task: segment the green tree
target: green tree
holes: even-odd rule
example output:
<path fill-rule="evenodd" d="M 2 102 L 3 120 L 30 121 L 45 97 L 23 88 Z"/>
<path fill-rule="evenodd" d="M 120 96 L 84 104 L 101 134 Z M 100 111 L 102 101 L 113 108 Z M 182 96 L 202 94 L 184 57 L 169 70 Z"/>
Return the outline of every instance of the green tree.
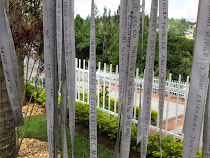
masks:
<path fill-rule="evenodd" d="M 182 75 L 182 79 L 186 80 L 186 77 L 190 75 L 192 63 L 192 59 L 194 44 L 194 40 L 184 38 L 184 36 L 178 34 L 174 34 L 169 32 L 168 41 L 168 57 L 167 62 L 168 60 L 167 67 L 167 71 L 173 74 L 173 78 L 177 80 L 178 79 L 178 75 L 180 74 Z"/>
<path fill-rule="evenodd" d="M 90 37 L 90 20 L 86 21 L 83 19 L 82 19 L 80 15 L 76 15 L 75 22 L 75 45 L 76 53 L 76 57 L 81 59 L 85 59 L 89 58 L 89 53 Z"/>
<path fill-rule="evenodd" d="M 40 66 L 43 65 L 44 60 L 43 55 L 44 57 L 43 50 L 43 24 L 42 13 L 41 0 L 27 0 L 21 1 L 11 0 L 10 3 L 10 13 L 9 11 L 10 19 L 10 25 L 15 45 L 18 62 L 18 66 L 20 85 L 21 96 L 23 97 L 24 87 L 24 60 L 26 56 L 29 60 L 29 58 L 33 58 L 35 61 L 39 60 L 40 62 Z"/>
<path fill-rule="evenodd" d="M 192 28 L 190 27 L 194 24 L 192 22 L 188 21 L 185 19 L 184 18 L 180 19 L 175 19 L 171 18 L 170 20 L 169 18 L 168 27 L 169 32 L 176 33 L 176 34 L 180 34 L 184 35 L 184 31 L 185 32 L 190 29 Z"/>
<path fill-rule="evenodd" d="M 184 38 L 184 32 L 188 30 L 193 23 L 188 21 L 185 19 L 175 19 L 171 18 L 173 19 L 169 19 L 168 52 L 168 56 L 167 60 L 168 64 L 167 70 L 167 74 L 172 73 L 173 75 L 173 79 L 178 79 L 178 75 L 181 74 L 184 81 L 187 75 L 190 75 L 192 60 L 194 41 Z M 120 16 L 119 14 L 120 10 L 120 6 L 113 16 L 111 13 L 105 6 L 103 16 L 96 15 L 96 54 L 97 54 L 96 58 L 97 64 L 100 60 L 103 66 L 103 63 L 111 64 L 113 65 L 113 69 L 115 72 L 115 68 L 119 63 L 119 24 Z M 90 19 L 89 15 L 84 21 L 78 14 L 75 19 L 76 41 L 76 54 L 78 58 L 85 59 L 89 58 Z M 141 68 L 144 70 L 145 66 L 147 46 L 148 35 L 149 25 L 149 16 L 145 14 L 145 23 L 143 35 L 144 35 L 143 46 L 143 53 L 142 50 L 142 34 L 140 29 L 138 49 L 137 56 L 137 68 Z M 159 70 L 159 47 L 158 41 L 159 39 L 157 30 L 156 48 L 155 61 L 154 71 L 155 69 L 155 75 L 158 76 Z M 142 26 L 142 20 L 140 20 L 140 26 Z M 142 59 L 142 65 L 140 64 Z M 98 13 L 97 8 L 96 11 Z"/>
<path fill-rule="evenodd" d="M 120 52 L 118 51 L 119 47 L 119 11 L 116 12 L 114 16 L 111 16 L 111 10 L 107 11 L 107 9 L 105 6 L 104 11 L 104 12 L 102 17 L 100 17 L 100 21 L 96 27 L 96 35 L 99 39 L 97 46 L 97 52 L 101 59 L 101 62 L 104 63 L 111 64 L 112 58 L 113 53 Z"/>

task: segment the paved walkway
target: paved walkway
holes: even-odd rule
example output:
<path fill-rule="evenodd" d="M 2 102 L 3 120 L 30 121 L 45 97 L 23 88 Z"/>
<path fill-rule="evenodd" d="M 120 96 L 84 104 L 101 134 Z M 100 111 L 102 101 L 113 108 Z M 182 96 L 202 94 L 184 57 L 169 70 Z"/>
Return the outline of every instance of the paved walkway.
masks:
<path fill-rule="evenodd" d="M 169 103 L 167 97 L 165 97 L 164 108 L 163 117 L 163 121 L 166 122 L 167 115 L 166 117 L 166 115 L 168 110 L 168 122 L 167 131 L 174 132 L 175 124 L 175 119 L 177 114 L 178 117 L 177 122 L 177 126 L 176 133 L 177 133 L 181 134 L 182 130 L 183 119 L 184 109 L 185 108 L 184 104 L 184 100 L 179 99 L 179 103 L 177 103 L 177 97 L 173 97 L 175 96 L 171 97 Z M 154 90 L 153 94 L 151 106 L 151 109 L 158 111 L 158 107 L 159 103 L 158 95 Z M 112 83 L 112 84 L 109 91 L 109 87 L 108 89 L 108 90 L 110 93 L 111 98 L 115 98 L 115 95 L 118 99 L 118 93 L 119 87 L 115 88 L 115 83 Z M 139 106 L 140 96 L 140 92 L 139 90 L 136 92 L 134 92 L 134 105 Z M 80 86 L 80 90 L 84 89 L 83 88 L 83 81 L 81 80 L 80 84 L 77 80 L 77 86 L 81 85 Z M 84 85 L 85 91 L 87 91 L 88 86 L 87 79 Z M 143 93 L 141 96 L 141 102 L 143 102 Z M 103 82 L 101 82 L 100 86 L 100 90 L 103 83 Z M 163 124 L 163 129 L 165 129 L 165 124 Z M 98 85 L 96 82 L 96 86 L 98 90 Z M 105 84 L 107 85 L 109 86 L 109 84 Z M 83 75 L 82 73 L 81 76 Z"/>
<path fill-rule="evenodd" d="M 180 100 L 178 105 L 177 102 L 177 98 L 175 97 L 171 97 L 168 105 L 168 100 L 166 96 L 164 104 L 163 121 L 166 122 L 166 117 L 167 111 L 168 109 L 168 122 L 167 131 L 174 132 L 175 124 L 175 119 L 177 114 L 178 114 L 177 125 L 176 133 L 181 134 L 182 132 L 183 117 L 184 111 L 184 100 Z M 158 94 L 155 94 L 154 92 L 152 99 L 151 109 L 158 111 L 158 107 L 159 103 Z M 113 85 L 112 84 L 110 92 L 110 96 L 115 99 L 115 95 L 118 99 L 118 88 L 119 90 L 118 86 L 116 90 L 115 91 L 115 86 Z M 134 105 L 139 106 L 140 97 L 140 93 L 138 90 L 136 94 L 134 91 Z M 80 90 L 82 90 L 83 86 L 83 82 L 80 82 Z M 87 83 L 85 83 L 85 89 L 89 88 L 88 87 Z M 141 101 L 143 104 L 143 95 L 141 95 Z M 163 129 L 165 129 L 165 124 L 163 124 Z M 100 87 L 101 89 L 101 86 L 104 84 L 101 84 Z M 79 82 L 77 85 L 79 86 Z M 98 89 L 98 84 L 97 87 Z"/>
<path fill-rule="evenodd" d="M 167 109 L 168 111 L 168 119 L 171 120 L 175 118 L 176 116 L 177 113 L 178 115 L 179 116 L 183 116 L 184 112 L 184 105 L 179 103 L 179 104 L 170 101 L 168 105 L 167 99 L 166 101 L 165 99 L 164 105 L 163 120 L 166 120 L 167 115 L 166 117 Z M 152 110 L 158 111 L 159 99 L 157 99 L 153 94 L 151 105 L 151 109 L 154 109 Z M 140 94 L 138 91 L 137 95 L 135 92 L 134 95 L 134 105 L 136 102 L 136 106 L 139 106 L 140 98 Z M 110 94 L 111 96 L 115 97 L 115 91 L 112 90 Z M 143 103 L 143 95 L 141 95 L 141 103 Z M 172 98 L 175 100 L 177 99 Z M 118 97 L 118 92 L 117 95 Z M 136 99 L 135 97 L 136 95 Z M 168 110 L 167 108 L 168 106 Z"/>

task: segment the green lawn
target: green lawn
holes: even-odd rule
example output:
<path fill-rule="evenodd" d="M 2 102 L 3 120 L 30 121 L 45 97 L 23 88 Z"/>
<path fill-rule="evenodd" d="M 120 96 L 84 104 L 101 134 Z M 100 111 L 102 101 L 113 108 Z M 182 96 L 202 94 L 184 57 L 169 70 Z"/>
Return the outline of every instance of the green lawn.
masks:
<path fill-rule="evenodd" d="M 31 118 L 28 129 L 27 130 L 24 137 L 27 138 L 33 138 L 48 142 L 47 141 L 47 129 L 46 116 L 42 115 L 33 115 L 35 116 L 31 116 Z M 75 138 L 75 157 L 78 158 L 89 158 L 89 141 L 87 138 L 80 136 L 76 131 Z M 98 144 L 98 157 L 101 158 L 107 158 L 114 157 L 114 151 L 109 149 L 104 146 L 100 144 Z M 67 140 L 69 157 L 71 157 L 70 135 L 69 129 L 67 129 Z M 59 150 L 62 151 L 61 134 L 61 130 L 59 127 Z M 23 127 L 21 133 L 22 135 L 23 129 L 26 127 Z M 26 122 L 28 118 L 26 118 L 25 122 Z"/>

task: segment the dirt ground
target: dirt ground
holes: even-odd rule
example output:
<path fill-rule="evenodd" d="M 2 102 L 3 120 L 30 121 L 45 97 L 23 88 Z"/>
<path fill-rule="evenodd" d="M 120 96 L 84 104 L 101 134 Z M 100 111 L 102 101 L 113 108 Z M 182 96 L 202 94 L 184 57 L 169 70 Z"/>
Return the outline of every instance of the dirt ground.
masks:
<path fill-rule="evenodd" d="M 37 140 L 39 139 L 28 138 L 24 138 L 22 142 L 22 144 L 18 154 L 18 158 L 35 158 L 33 157 L 40 158 L 47 158 L 49 157 L 48 150 L 48 143 L 43 141 Z M 41 106 L 43 105 L 39 105 L 35 104 L 32 112 L 31 115 L 46 114 L 46 109 Z M 27 116 L 29 116 L 32 108 L 33 106 L 33 104 L 29 104 L 29 106 L 27 105 L 22 107 L 23 116 L 25 116 L 27 111 Z M 58 157 L 60 158 L 61 156 L 60 151 Z"/>
<path fill-rule="evenodd" d="M 31 138 L 31 139 L 28 138 L 24 138 L 19 152 L 18 154 L 18 158 L 35 158 L 33 157 L 40 158 L 47 158 L 49 157 L 48 150 L 48 143 L 43 141 L 39 141 L 41 140 Z M 60 151 L 58 157 L 60 158 L 61 156 Z"/>

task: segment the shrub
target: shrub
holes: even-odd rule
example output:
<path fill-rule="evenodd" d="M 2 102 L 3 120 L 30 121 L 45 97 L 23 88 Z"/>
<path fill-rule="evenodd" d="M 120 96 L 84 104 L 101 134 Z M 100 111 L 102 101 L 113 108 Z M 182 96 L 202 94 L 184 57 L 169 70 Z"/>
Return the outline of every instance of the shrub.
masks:
<path fill-rule="evenodd" d="M 33 93 L 33 90 L 35 87 L 29 84 L 28 84 L 26 89 L 25 96 L 27 101 L 29 101 L 32 93 Z M 33 99 L 35 98 L 31 98 Z M 33 101 L 34 100 L 32 100 L 32 101 Z"/>
<path fill-rule="evenodd" d="M 26 91 L 26 99 L 28 102 L 31 96 L 32 95 L 32 101 L 34 101 L 36 99 L 36 102 L 40 104 L 44 107 L 46 107 L 46 99 L 45 90 L 43 89 L 39 89 L 38 95 L 39 93 L 38 97 L 37 95 L 37 91 L 35 90 L 34 89 L 34 93 L 33 90 L 35 87 L 31 85 L 28 85 Z M 59 94 L 58 99 L 58 107 L 60 104 L 61 96 Z M 37 99 L 35 98 L 37 97 Z M 32 94 L 33 93 L 33 96 Z"/>
<path fill-rule="evenodd" d="M 117 135 L 118 121 L 118 117 L 108 116 L 108 114 L 99 109 L 97 109 L 97 125 L 100 133 L 105 134 L 111 139 L 115 139 Z M 161 143 L 162 149 L 162 157 L 169 158 L 177 158 L 182 157 L 182 152 L 183 144 L 179 141 L 181 140 L 174 140 L 174 137 L 169 135 L 168 136 L 162 135 L 162 145 Z M 160 137 L 159 133 L 155 133 L 157 134 L 149 134 L 148 141 L 147 153 L 147 157 L 160 157 Z M 89 124 L 89 105 L 85 103 L 77 102 L 76 103 L 76 122 L 79 123 L 85 124 L 87 127 Z M 141 150 L 140 145 L 136 145 L 137 133 L 137 125 L 133 124 L 132 126 L 131 141 L 131 148 L 136 151 L 140 153 Z M 198 156 L 196 156 L 201 158 L 202 154 L 202 150 L 198 150 Z"/>
<path fill-rule="evenodd" d="M 151 121 L 153 122 L 157 120 L 157 118 L 158 112 L 154 110 L 151 110 Z M 110 98 L 110 110 L 114 112 L 115 98 Z M 138 121 L 138 116 L 139 108 L 137 105 L 136 110 L 136 118 Z M 100 97 L 100 107 L 103 107 L 103 97 Z M 109 101 L 106 97 L 107 101 L 104 102 L 108 104 L 105 104 L 105 109 L 109 110 L 108 109 L 108 105 Z M 116 111 L 118 114 L 118 99 L 116 99 Z M 133 104 L 133 116 L 134 114 L 134 107 L 135 107 Z"/>
<path fill-rule="evenodd" d="M 42 105 L 44 106 L 42 107 L 46 107 L 46 103 L 45 90 L 43 89 L 39 89 L 39 97 L 37 98 L 37 102 Z M 27 88 L 26 92 L 27 96 L 27 97 L 25 98 L 30 98 L 31 94 L 33 91 L 34 86 L 30 85 Z M 157 117 L 157 113 L 158 114 L 155 110 L 151 110 L 151 120 L 152 122 L 156 121 Z M 114 112 L 115 98 L 110 98 L 110 110 Z M 103 97 L 100 97 L 100 107 L 103 107 Z M 136 107 L 136 119 L 138 119 L 138 117 L 139 107 Z M 118 114 L 118 99 L 116 99 L 116 111 Z M 107 102 L 106 100 L 105 104 L 106 102 L 105 107 L 108 111 L 108 99 L 106 98 Z M 33 97 L 33 101 L 36 97 L 37 93 L 38 92 L 34 91 Z M 84 91 L 80 90 L 80 98 L 83 98 L 83 92 Z M 87 92 L 84 93 L 85 98 L 84 101 L 87 102 Z M 58 101 L 58 106 L 60 106 L 60 101 L 61 97 L 59 94 Z M 78 96 L 79 92 L 78 94 L 77 92 L 77 98 Z M 134 111 L 133 109 L 133 113 L 134 115 Z M 97 95 L 96 98 L 98 99 Z M 134 110 L 134 105 L 133 108 Z M 26 99 L 28 100 L 30 99 Z"/>
<path fill-rule="evenodd" d="M 42 105 L 44 106 L 42 107 L 46 107 L 46 99 L 45 90 L 43 89 L 39 89 L 39 93 L 38 91 L 39 96 L 38 97 L 37 96 L 37 91 L 36 90 L 33 94 L 34 99 L 36 99 L 36 96 L 37 98 L 37 100 L 35 101 L 38 103 Z"/>
<path fill-rule="evenodd" d="M 116 138 L 117 133 L 117 129 L 118 119 L 117 117 L 110 116 L 110 119 L 107 113 L 106 115 L 103 111 L 102 111 L 99 109 L 97 109 L 97 122 L 98 128 L 101 133 L 106 133 L 112 139 Z M 85 103 L 77 102 L 76 101 L 75 112 L 76 112 L 75 117 L 75 121 L 78 123 L 82 123 L 88 126 L 89 124 L 89 105 Z"/>
<path fill-rule="evenodd" d="M 108 114 L 99 109 L 97 109 L 97 122 L 98 132 L 99 132 L 106 135 L 111 139 L 115 139 L 117 135 L 118 127 L 118 117 L 110 116 L 109 118 Z M 182 152 L 183 144 L 178 140 L 174 140 L 173 136 L 169 136 L 162 135 L 162 156 L 166 158 L 177 158 L 182 156 Z M 89 125 L 89 107 L 88 103 L 76 102 L 75 111 L 76 112 L 75 117 L 75 122 L 77 123 L 81 123 L 87 126 Z M 160 137 L 159 133 L 155 133 L 157 134 L 149 134 L 148 141 L 147 153 L 147 157 L 156 158 L 156 157 L 160 158 L 160 140 L 159 142 Z M 132 126 L 131 141 L 131 148 L 135 151 L 136 151 L 140 153 L 141 150 L 140 145 L 136 145 L 137 133 L 137 125 L 133 124 Z M 46 101 L 45 94 L 45 90 L 40 90 L 39 97 L 38 95 L 37 101 L 39 101 L 42 105 Z M 29 96 L 33 91 L 33 86 L 28 86 L 27 89 L 27 93 L 25 93 Z M 197 157 L 200 158 L 202 157 L 202 152 L 199 148 Z M 150 111 L 155 115 L 157 115 L 157 111 Z M 60 102 L 60 97 L 59 95 L 58 102 Z M 33 94 L 34 98 L 35 98 L 36 94 Z M 114 101 L 113 98 L 112 101 Z"/>

